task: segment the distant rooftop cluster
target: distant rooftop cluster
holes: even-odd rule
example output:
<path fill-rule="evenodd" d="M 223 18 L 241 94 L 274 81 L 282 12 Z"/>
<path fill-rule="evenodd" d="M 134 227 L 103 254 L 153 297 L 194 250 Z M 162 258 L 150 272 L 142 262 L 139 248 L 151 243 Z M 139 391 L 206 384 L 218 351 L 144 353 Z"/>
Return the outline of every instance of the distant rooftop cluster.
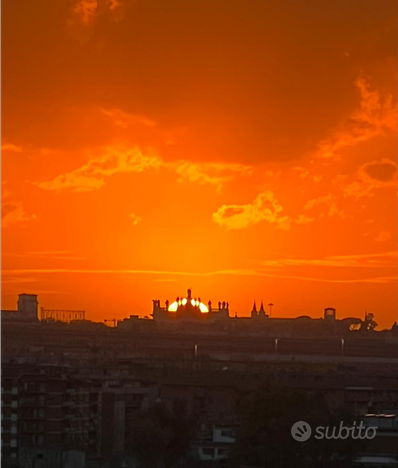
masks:
<path fill-rule="evenodd" d="M 17 306 L 17 310 L 1 310 L 1 320 L 5 322 L 27 322 L 48 321 L 69 323 L 73 321 L 78 321 L 85 320 L 85 311 L 81 310 L 70 310 L 48 309 L 41 307 L 40 312 L 37 296 L 36 294 L 29 294 L 23 293 L 18 296 Z"/>
<path fill-rule="evenodd" d="M 377 324 L 372 313 L 365 313 L 364 319 L 349 317 L 342 319 L 337 319 L 336 309 L 332 307 L 324 308 L 323 318 L 312 318 L 306 315 L 295 317 L 278 317 L 272 316 L 273 303 L 269 303 L 267 311 L 262 300 L 259 309 L 254 301 L 250 315 L 240 316 L 236 313 L 230 315 L 230 306 L 228 301 L 219 301 L 215 306 L 210 300 L 206 303 L 202 301 L 200 297 L 192 297 L 192 290 L 188 288 L 186 297 L 178 297 L 172 302 L 166 300 L 162 306 L 160 299 L 153 300 L 153 306 L 151 315 L 152 321 L 147 316 L 143 320 L 136 314 L 122 320 L 115 319 L 103 321 L 113 322 L 113 327 L 126 329 L 144 325 L 153 327 L 174 326 L 179 323 L 184 326 L 199 324 L 220 324 L 218 330 L 228 331 L 229 329 L 240 330 L 248 333 L 285 330 L 289 334 L 302 333 L 306 331 L 315 334 L 342 333 L 352 331 L 372 331 L 377 328 Z M 93 323 L 85 319 L 85 311 L 79 310 L 50 309 L 39 306 L 37 295 L 23 293 L 18 296 L 17 310 L 2 310 L 1 316 L 2 322 L 38 323 L 43 322 L 84 323 L 88 324 Z"/>

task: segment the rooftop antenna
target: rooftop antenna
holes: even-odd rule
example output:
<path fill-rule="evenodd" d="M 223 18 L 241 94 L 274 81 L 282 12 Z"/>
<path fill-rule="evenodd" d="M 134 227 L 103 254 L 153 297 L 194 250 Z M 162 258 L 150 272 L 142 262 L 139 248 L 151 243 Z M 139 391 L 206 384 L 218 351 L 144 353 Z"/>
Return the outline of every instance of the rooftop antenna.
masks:
<path fill-rule="evenodd" d="M 275 305 L 272 303 L 270 303 L 268 304 L 269 308 L 269 315 L 271 318 L 272 311 L 272 307 Z"/>

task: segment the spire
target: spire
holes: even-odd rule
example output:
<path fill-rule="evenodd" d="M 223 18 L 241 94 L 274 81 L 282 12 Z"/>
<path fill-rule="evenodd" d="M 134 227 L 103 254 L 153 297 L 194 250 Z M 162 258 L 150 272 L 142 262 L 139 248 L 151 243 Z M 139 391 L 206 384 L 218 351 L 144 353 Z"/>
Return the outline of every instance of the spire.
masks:
<path fill-rule="evenodd" d="M 259 312 L 259 314 L 261 314 L 265 315 L 265 309 L 264 311 L 263 301 L 261 301 L 261 306 Z"/>
<path fill-rule="evenodd" d="M 257 315 L 257 312 L 256 303 L 254 300 L 253 308 L 251 312 L 252 316 Z"/>
<path fill-rule="evenodd" d="M 188 289 L 187 292 L 187 299 L 190 300 L 192 298 L 191 293 L 191 289 Z"/>

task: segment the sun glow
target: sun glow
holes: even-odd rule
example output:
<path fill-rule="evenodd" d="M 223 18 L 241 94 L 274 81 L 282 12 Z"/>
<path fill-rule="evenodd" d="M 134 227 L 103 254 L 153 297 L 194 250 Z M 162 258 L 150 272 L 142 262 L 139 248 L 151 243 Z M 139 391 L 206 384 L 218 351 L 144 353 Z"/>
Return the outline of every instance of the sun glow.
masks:
<path fill-rule="evenodd" d="M 184 299 L 176 301 L 175 301 L 169 305 L 168 310 L 170 312 L 175 312 L 177 311 L 179 307 L 188 305 L 188 301 L 185 297 Z M 198 300 L 192 299 L 191 298 L 190 304 L 194 307 L 198 307 L 201 313 L 208 313 L 209 311 L 208 307 L 204 304 Z"/>

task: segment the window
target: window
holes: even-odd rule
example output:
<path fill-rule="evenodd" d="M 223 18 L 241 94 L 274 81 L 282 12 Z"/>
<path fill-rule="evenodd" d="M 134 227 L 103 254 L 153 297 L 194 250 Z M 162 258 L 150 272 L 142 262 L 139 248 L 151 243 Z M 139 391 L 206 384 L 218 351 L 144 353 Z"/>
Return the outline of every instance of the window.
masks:
<path fill-rule="evenodd" d="M 222 430 L 221 433 L 222 437 L 226 437 L 233 438 L 234 436 L 233 431 L 231 430 Z"/>

